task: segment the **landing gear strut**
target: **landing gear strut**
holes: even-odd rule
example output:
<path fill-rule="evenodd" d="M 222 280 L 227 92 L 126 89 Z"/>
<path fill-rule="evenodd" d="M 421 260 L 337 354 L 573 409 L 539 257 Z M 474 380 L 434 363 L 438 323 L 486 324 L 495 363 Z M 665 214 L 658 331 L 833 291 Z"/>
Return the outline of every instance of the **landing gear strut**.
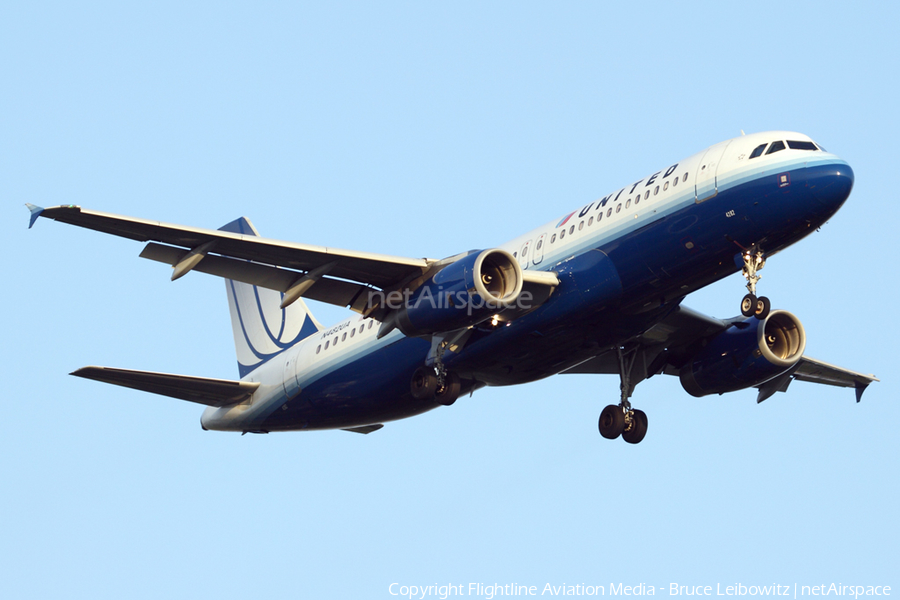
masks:
<path fill-rule="evenodd" d="M 607 405 L 601 413 L 598 425 L 600 433 L 604 438 L 614 439 L 620 436 L 628 443 L 636 444 L 643 440 L 646 434 L 648 426 L 648 419 L 644 412 L 633 408 L 628 398 L 632 395 L 634 388 L 630 381 L 631 372 L 638 354 L 638 348 L 626 351 L 619 347 L 617 352 L 620 374 L 620 383 L 621 397 L 619 405 Z"/>
<path fill-rule="evenodd" d="M 431 400 L 446 406 L 452 405 L 460 395 L 461 389 L 461 382 L 459 377 L 456 373 L 448 371 L 442 361 L 445 346 L 442 342 L 438 347 L 435 355 L 433 368 L 424 365 L 416 369 L 411 380 L 410 387 L 413 398 L 417 400 Z"/>
<path fill-rule="evenodd" d="M 748 282 L 746 286 L 748 291 L 741 301 L 741 314 L 746 317 L 756 316 L 756 318 L 762 320 L 767 317 L 771 309 L 771 303 L 767 297 L 756 297 L 756 287 L 757 283 L 761 277 L 758 273 L 765 265 L 765 257 L 762 251 L 755 249 L 745 250 L 742 256 L 744 264 L 742 273 Z"/>

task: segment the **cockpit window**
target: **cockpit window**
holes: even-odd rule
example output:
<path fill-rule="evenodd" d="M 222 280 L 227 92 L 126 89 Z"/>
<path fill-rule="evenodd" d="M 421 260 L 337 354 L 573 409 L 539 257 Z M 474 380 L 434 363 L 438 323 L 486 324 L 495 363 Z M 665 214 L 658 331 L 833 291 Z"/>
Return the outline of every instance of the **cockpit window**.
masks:
<path fill-rule="evenodd" d="M 752 159 L 762 155 L 764 150 L 768 143 L 764 143 L 755 148 L 752 152 L 749 158 Z"/>
<path fill-rule="evenodd" d="M 809 141 L 796 141 L 788 140 L 788 145 L 790 149 L 797 150 L 803 150 L 816 151 L 818 150 L 814 143 Z"/>
<path fill-rule="evenodd" d="M 768 155 L 785 149 L 786 147 L 783 141 L 774 141 L 766 153 Z"/>

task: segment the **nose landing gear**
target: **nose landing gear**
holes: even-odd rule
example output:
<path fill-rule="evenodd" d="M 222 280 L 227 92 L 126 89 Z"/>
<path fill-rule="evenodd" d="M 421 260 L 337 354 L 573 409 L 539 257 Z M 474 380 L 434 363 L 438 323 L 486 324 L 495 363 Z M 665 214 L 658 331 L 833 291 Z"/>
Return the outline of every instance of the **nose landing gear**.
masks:
<path fill-rule="evenodd" d="M 742 256 L 744 264 L 742 271 L 742 275 L 746 278 L 748 282 L 746 286 L 748 291 L 741 301 L 741 314 L 746 317 L 756 316 L 756 318 L 761 320 L 767 317 L 771 309 L 771 303 L 767 297 L 756 297 L 756 287 L 757 283 L 761 277 L 757 272 L 765 266 L 765 257 L 762 251 L 756 249 L 752 249 L 744 252 Z"/>

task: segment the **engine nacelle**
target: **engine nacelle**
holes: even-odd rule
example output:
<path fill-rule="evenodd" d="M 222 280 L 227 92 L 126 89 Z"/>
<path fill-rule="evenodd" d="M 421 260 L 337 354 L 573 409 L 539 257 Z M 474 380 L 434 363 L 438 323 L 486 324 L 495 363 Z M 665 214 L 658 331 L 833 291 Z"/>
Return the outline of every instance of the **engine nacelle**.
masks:
<path fill-rule="evenodd" d="M 517 302 L 523 286 L 522 268 L 508 252 L 496 248 L 473 253 L 445 267 L 404 299 L 397 313 L 397 326 L 405 335 L 412 336 L 426 335 L 469 327 L 485 320 Z"/>
<path fill-rule="evenodd" d="M 684 390 L 696 397 L 739 390 L 759 385 L 786 372 L 800 360 L 805 349 L 806 337 L 802 324 L 794 315 L 786 311 L 777 310 L 771 312 L 766 319 L 761 321 L 753 317 L 733 325 L 707 343 L 678 373 Z"/>

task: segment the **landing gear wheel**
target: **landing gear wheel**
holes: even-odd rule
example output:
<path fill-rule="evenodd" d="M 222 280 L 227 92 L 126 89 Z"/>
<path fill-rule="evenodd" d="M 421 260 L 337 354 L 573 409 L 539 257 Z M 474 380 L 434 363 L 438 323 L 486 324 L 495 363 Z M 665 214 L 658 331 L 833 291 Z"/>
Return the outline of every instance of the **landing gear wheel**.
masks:
<path fill-rule="evenodd" d="M 631 444 L 636 444 L 642 441 L 646 434 L 648 426 L 648 420 L 646 415 L 643 411 L 637 410 L 632 411 L 632 420 L 630 428 L 623 432 L 622 435 L 623 440 Z"/>
<path fill-rule="evenodd" d="M 613 405 L 607 405 L 600 414 L 598 426 L 600 434 L 607 439 L 614 439 L 620 436 L 625 428 L 625 419 L 624 412 L 621 406 Z"/>
<path fill-rule="evenodd" d="M 436 402 L 445 406 L 450 406 L 456 401 L 460 394 L 461 384 L 459 376 L 453 372 L 448 372 L 444 378 L 444 385 L 436 391 L 434 398 Z"/>
<path fill-rule="evenodd" d="M 437 390 L 438 384 L 437 377 L 433 369 L 423 366 L 415 371 L 412 377 L 410 385 L 411 393 L 414 399 L 419 400 L 426 400 L 433 399 Z"/>
<path fill-rule="evenodd" d="M 743 297 L 741 304 L 741 312 L 743 316 L 748 317 L 754 316 L 756 312 L 758 303 L 757 297 L 753 294 L 748 294 Z"/>
<path fill-rule="evenodd" d="M 771 308 L 770 300 L 766 297 L 759 297 L 756 302 L 755 315 L 758 320 L 763 320 L 769 315 Z"/>

